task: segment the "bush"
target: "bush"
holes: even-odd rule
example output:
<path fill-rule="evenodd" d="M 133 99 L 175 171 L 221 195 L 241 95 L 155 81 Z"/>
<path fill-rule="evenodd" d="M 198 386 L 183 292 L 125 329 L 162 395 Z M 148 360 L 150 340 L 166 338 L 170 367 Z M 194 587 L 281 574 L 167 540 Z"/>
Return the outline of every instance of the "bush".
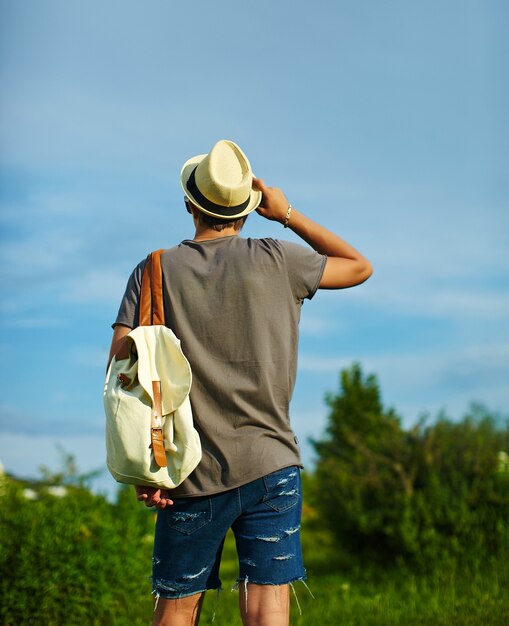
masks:
<path fill-rule="evenodd" d="M 337 395 L 328 394 L 326 401 L 330 410 L 324 438 L 312 442 L 318 457 L 315 475 L 315 505 L 341 547 L 358 554 L 367 552 L 385 562 L 400 557 L 424 567 L 448 558 L 482 559 L 509 549 L 507 521 L 509 517 L 509 473 L 500 470 L 500 460 L 509 448 L 509 425 L 490 415 L 484 407 L 476 406 L 460 421 L 452 421 L 442 414 L 431 426 L 422 420 L 412 429 L 404 430 L 398 415 L 382 406 L 376 376 L 364 376 L 358 364 L 341 373 L 341 388 Z"/>
<path fill-rule="evenodd" d="M 104 497 L 92 494 L 85 487 L 71 486 L 55 489 L 39 486 L 29 490 L 16 481 L 4 479 L 0 502 L 0 622 L 7 625 L 42 624 L 101 624 L 136 623 L 137 614 L 146 619 L 150 589 L 149 581 L 152 544 L 153 514 L 137 503 L 132 488 L 120 489 L 116 504 L 109 503 Z"/>

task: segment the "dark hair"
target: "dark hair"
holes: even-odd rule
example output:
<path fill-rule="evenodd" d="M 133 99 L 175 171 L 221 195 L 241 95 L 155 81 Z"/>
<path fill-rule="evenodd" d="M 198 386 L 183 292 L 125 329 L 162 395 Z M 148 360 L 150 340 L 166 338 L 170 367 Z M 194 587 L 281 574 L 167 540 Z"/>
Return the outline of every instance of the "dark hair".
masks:
<path fill-rule="evenodd" d="M 240 231 L 244 224 L 247 218 L 247 215 L 236 219 L 227 221 L 224 219 L 214 217 L 204 213 L 200 211 L 199 215 L 199 219 L 202 223 L 208 227 L 213 229 L 219 232 L 226 228 L 233 227 L 236 231 Z"/>
<path fill-rule="evenodd" d="M 237 231 L 241 230 L 247 218 L 247 215 L 233 220 L 231 220 L 213 217 L 198 210 L 199 221 L 206 226 L 220 232 L 226 228 L 232 227 Z M 185 197 L 184 199 L 188 213 L 191 213 L 191 206 L 194 206 L 191 200 Z"/>

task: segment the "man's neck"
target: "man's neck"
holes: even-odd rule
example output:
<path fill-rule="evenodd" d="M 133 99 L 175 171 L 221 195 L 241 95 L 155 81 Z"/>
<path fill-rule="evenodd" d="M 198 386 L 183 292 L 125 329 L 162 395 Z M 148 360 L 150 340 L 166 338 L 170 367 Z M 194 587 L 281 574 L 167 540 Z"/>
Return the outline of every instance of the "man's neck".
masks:
<path fill-rule="evenodd" d="M 203 241 L 238 235 L 239 231 L 232 227 L 226 228 L 221 231 L 216 231 L 215 229 L 204 227 L 198 225 L 195 232 L 194 241 Z"/>

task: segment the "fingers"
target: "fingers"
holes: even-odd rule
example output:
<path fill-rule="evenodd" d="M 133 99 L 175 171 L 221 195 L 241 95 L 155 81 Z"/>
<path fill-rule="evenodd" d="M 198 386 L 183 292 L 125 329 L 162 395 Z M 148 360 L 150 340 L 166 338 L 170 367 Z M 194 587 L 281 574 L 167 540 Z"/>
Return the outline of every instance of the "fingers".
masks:
<path fill-rule="evenodd" d="M 254 189 L 261 191 L 262 193 L 266 193 L 268 189 L 263 180 L 259 178 L 253 177 L 252 181 L 252 185 Z"/>
<path fill-rule="evenodd" d="M 165 509 L 167 506 L 171 506 L 174 502 L 172 500 L 165 498 L 163 498 L 158 501 L 160 502 L 155 503 L 155 507 L 159 510 Z"/>
<path fill-rule="evenodd" d="M 142 486 L 136 485 L 133 487 L 135 488 L 136 496 L 138 501 L 142 501 L 147 500 L 149 496 L 148 491 L 149 493 L 150 489 Z"/>
<path fill-rule="evenodd" d="M 253 177 L 252 188 L 256 191 L 261 191 L 262 193 L 262 198 L 258 208 L 263 208 L 267 195 L 268 188 L 265 184 L 262 179 L 259 179 L 255 177 Z M 257 210 L 259 213 L 258 209 Z"/>
<path fill-rule="evenodd" d="M 272 205 L 275 203 L 282 203 L 286 205 L 285 208 L 286 210 L 288 202 L 286 197 L 281 189 L 274 187 L 269 187 L 265 184 L 263 180 L 258 178 L 253 177 L 253 182 L 252 187 L 256 190 L 261 191 L 263 195 L 263 199 L 260 207 L 264 207 L 268 205 Z"/>
<path fill-rule="evenodd" d="M 167 497 L 167 493 L 164 491 L 160 490 L 157 496 L 153 498 L 155 506 L 159 509 L 163 509 L 173 504 L 173 501 L 169 498 Z"/>
<path fill-rule="evenodd" d="M 168 505 L 169 506 L 173 505 L 173 501 L 170 499 L 166 498 L 162 498 L 156 499 L 157 498 L 152 498 L 152 499 L 144 503 L 148 507 L 153 507 L 153 506 L 159 510 L 165 509 Z"/>
<path fill-rule="evenodd" d="M 163 509 L 173 504 L 173 501 L 167 497 L 167 492 L 153 487 L 135 486 L 137 500 L 145 503 L 145 506 L 150 507 L 154 506 L 159 509 Z"/>
<path fill-rule="evenodd" d="M 155 508 L 161 509 L 166 507 L 166 498 L 162 497 L 162 492 L 161 490 L 157 490 L 153 495 L 151 499 L 151 505 L 157 507 Z"/>
<path fill-rule="evenodd" d="M 154 506 L 155 502 L 153 500 L 153 496 L 150 496 L 146 493 L 139 493 L 137 496 L 137 500 L 145 503 L 145 506 L 150 507 Z"/>

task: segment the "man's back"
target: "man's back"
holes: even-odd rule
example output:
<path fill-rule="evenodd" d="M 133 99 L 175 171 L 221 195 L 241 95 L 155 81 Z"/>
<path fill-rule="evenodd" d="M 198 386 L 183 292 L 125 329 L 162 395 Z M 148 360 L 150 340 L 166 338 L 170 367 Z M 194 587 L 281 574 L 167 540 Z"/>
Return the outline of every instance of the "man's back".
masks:
<path fill-rule="evenodd" d="M 249 239 L 233 236 L 197 242 L 190 239 L 163 253 L 161 258 L 167 323 L 181 340 L 183 350 L 191 365 L 193 376 L 191 399 L 195 424 L 202 440 L 203 457 L 198 469 L 175 491 L 174 495 L 205 495 L 230 489 L 283 467 L 300 463 L 299 449 L 290 426 L 288 410 L 296 376 L 298 324 L 303 299 L 313 297 L 321 278 L 326 258 L 303 246 L 271 239 Z M 131 326 L 136 324 L 134 307 L 123 306 L 116 321 Z M 133 296 L 126 301 L 136 302 L 143 264 L 139 264 L 130 283 Z"/>

